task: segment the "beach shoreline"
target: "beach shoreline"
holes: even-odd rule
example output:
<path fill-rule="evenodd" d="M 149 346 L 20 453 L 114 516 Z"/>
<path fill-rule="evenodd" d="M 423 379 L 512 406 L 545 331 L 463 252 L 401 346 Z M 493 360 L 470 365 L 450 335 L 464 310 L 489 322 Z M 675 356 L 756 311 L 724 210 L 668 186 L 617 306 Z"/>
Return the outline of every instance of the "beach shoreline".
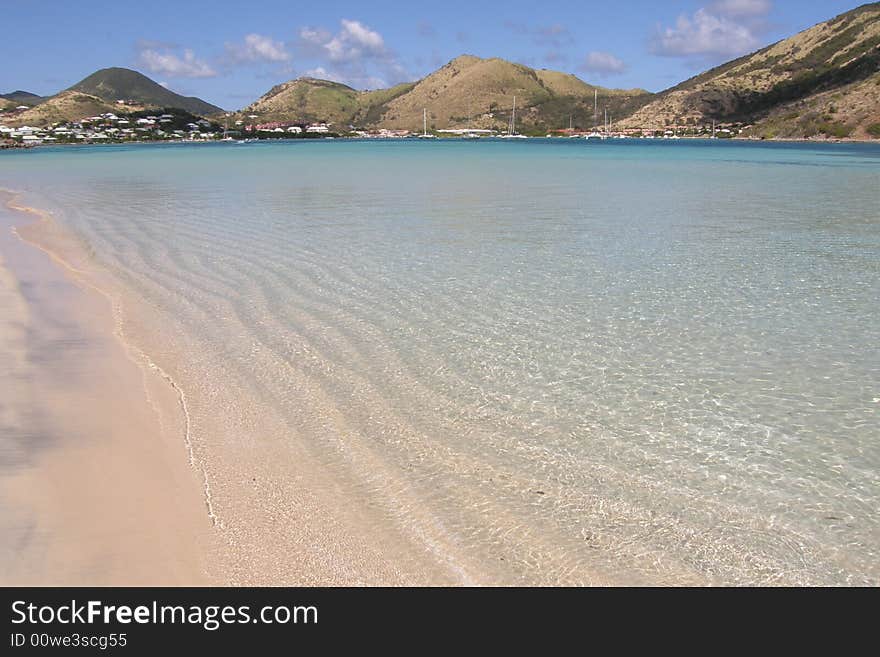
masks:
<path fill-rule="evenodd" d="M 72 399 L 49 399 L 42 394 L 46 383 L 36 383 L 30 402 L 35 411 L 55 415 L 58 408 L 77 407 L 77 416 L 58 418 L 53 427 L 121 419 L 101 428 L 105 435 L 81 445 L 55 430 L 49 445 L 24 465 L 0 463 L 0 485 L 10 508 L 0 508 L 0 527 L 7 538 L 0 546 L 0 583 L 36 585 L 386 585 L 467 583 L 473 580 L 439 546 L 426 544 L 399 525 L 386 526 L 386 513 L 375 514 L 370 502 L 357 499 L 346 477 L 329 477 L 322 459 L 303 446 L 294 447 L 297 432 L 264 409 L 260 418 L 242 416 L 201 393 L 191 400 L 176 379 L 177 368 L 186 368 L 187 350 L 171 343 L 150 308 L 130 294 L 125 285 L 94 262 L 73 233 L 49 212 L 20 203 L 18 194 L 0 189 L 0 207 L 6 206 L 0 254 L 14 256 L 0 262 L 7 289 L 33 285 L 53 288 L 52 297 L 68 297 L 64 306 L 18 297 L 24 307 L 40 306 L 32 323 L 61 324 L 62 340 L 95 343 L 108 368 L 129 379 L 126 386 L 65 386 L 57 394 Z M 128 497 L 151 501 L 137 517 L 124 505 Z M 99 366 L 74 352 L 72 368 L 87 372 Z M 95 500 L 112 499 L 118 508 L 95 516 Z M 254 447 L 266 436 L 272 436 L 274 458 Z M 78 568 L 76 561 L 102 564 L 105 570 Z M 0 352 L 15 353 L 0 330 Z M 50 380 L 59 364 L 51 363 L 44 372 Z M 103 480 L 97 473 L 113 471 L 114 477 Z M 64 490 L 53 482 L 63 473 Z M 133 426 L 129 418 L 139 416 L 143 422 Z M 120 413 L 108 413 L 107 405 L 120 408 Z M 12 513 L 16 505 L 27 509 L 26 513 Z M 142 563 L 138 570 L 124 565 Z"/>
<path fill-rule="evenodd" d="M 711 142 L 795 144 L 827 145 L 831 144 L 852 145 L 858 144 L 873 145 L 880 143 L 877 138 L 865 137 L 779 137 L 765 138 L 749 136 L 737 136 L 726 138 L 714 138 L 706 136 L 679 136 L 675 139 L 659 137 L 650 138 L 625 136 L 620 138 L 632 141 L 655 141 L 659 142 L 676 141 L 704 141 Z M 218 140 L 141 141 L 134 140 L 121 142 L 52 143 L 4 149 L 10 152 L 26 150 L 36 152 L 48 148 L 75 149 L 89 147 L 114 148 L 118 147 L 143 146 L 153 147 L 160 146 L 215 146 L 225 144 Z M 323 137 L 306 139 L 298 138 L 271 138 L 267 139 L 249 138 L 248 143 L 287 143 L 308 141 L 314 143 L 321 143 L 327 141 L 357 141 L 361 142 L 384 141 L 419 141 L 415 136 L 371 138 L 342 136 L 329 138 Z M 563 141 L 571 138 L 566 136 L 548 137 L 540 135 L 528 136 L 528 140 L 555 140 Z M 460 136 L 439 138 L 444 141 L 463 141 Z M 500 134 L 482 138 L 488 140 L 500 140 Z"/>
<path fill-rule="evenodd" d="M 434 146 L 341 144 L 337 147 L 192 149 L 180 153 L 97 149 L 5 161 L 4 184 L 20 191 L 18 204 L 48 210 L 17 233 L 43 250 L 6 236 L 57 274 L 51 284 L 12 261 L 7 306 L 19 315 L 4 354 L 21 354 L 19 380 L 34 379 L 19 407 L 52 421 L 48 427 L 18 418 L 20 442 L 64 458 L 96 432 L 89 427 L 59 441 L 71 396 L 95 389 L 92 360 L 107 344 L 167 398 L 170 453 L 189 478 L 193 513 L 174 523 L 186 533 L 204 527 L 206 540 L 177 553 L 198 556 L 209 584 L 258 586 L 447 585 L 741 585 L 866 584 L 876 581 L 873 464 L 876 460 L 869 419 L 876 413 L 873 297 L 863 258 L 876 252 L 873 196 L 877 153 L 869 146 L 676 148 L 558 149 L 473 148 L 467 162 Z M 16 499 L 45 494 L 56 473 L 43 469 Z M 28 508 L 31 517 L 54 519 L 61 535 L 81 535 L 58 521 L 73 514 Z M 83 423 L 105 420 L 107 400 L 86 400 Z M 155 415 L 138 380 L 130 396 L 139 413 Z M 98 295 L 90 306 L 68 291 L 73 281 Z M 163 535 L 161 513 L 153 513 L 147 539 Z M 26 516 L 14 526 L 21 542 L 28 538 Z M 87 478 L 69 483 L 81 493 L 95 484 Z M 48 541 L 31 541 L 33 562 Z M 107 512 L 118 528 L 126 510 Z M 9 463 L 23 472 L 26 453 Z M 71 581 L 61 568 L 53 581 Z"/>
<path fill-rule="evenodd" d="M 185 423 L 177 391 L 136 357 L 120 335 L 111 300 L 49 250 L 32 241 L 33 232 L 49 218 L 32 208 L 22 207 L 11 193 L 3 193 L 3 222 L 0 243 L 0 291 L 8 311 L 0 328 L 0 356 L 4 370 L 2 420 L 6 439 L 0 447 L 0 484 L 5 502 L 0 511 L 0 581 L 5 585 L 199 585 L 210 583 L 205 557 L 211 538 L 211 522 L 196 471 L 190 466 L 184 438 Z"/>

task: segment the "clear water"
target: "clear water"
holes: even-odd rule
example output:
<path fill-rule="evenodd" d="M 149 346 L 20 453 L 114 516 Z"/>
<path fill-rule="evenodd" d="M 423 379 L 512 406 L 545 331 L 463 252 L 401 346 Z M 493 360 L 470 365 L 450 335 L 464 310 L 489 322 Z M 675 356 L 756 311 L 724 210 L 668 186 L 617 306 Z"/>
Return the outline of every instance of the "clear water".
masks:
<path fill-rule="evenodd" d="M 61 148 L 0 155 L 0 186 L 22 190 L 50 208 L 155 316 L 191 362 L 177 367 L 184 386 L 208 414 L 212 389 L 238 390 L 252 402 L 214 410 L 228 415 L 272 413 L 293 427 L 289 438 L 326 457 L 327 475 L 361 479 L 363 495 L 481 581 L 520 583 L 880 583 L 880 147 L 871 145 L 530 141 L 336 142 Z"/>

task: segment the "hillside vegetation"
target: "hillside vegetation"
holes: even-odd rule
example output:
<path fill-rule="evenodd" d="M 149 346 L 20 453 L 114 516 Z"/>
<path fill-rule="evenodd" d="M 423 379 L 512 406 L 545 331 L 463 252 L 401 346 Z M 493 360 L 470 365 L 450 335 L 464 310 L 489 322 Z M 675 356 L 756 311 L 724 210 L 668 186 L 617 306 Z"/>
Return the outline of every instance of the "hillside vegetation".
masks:
<path fill-rule="evenodd" d="M 38 105 L 20 113 L 4 122 L 9 126 L 45 126 L 61 122 L 77 121 L 83 118 L 110 112 L 120 112 L 120 107 L 115 103 L 110 103 L 98 97 L 80 92 L 67 90 L 59 93 Z M 129 111 L 143 109 L 141 106 L 129 106 L 122 109 Z"/>
<path fill-rule="evenodd" d="M 334 82 L 309 78 L 301 78 L 276 85 L 260 98 L 235 116 L 246 119 L 251 115 L 258 116 L 260 123 L 288 121 L 294 120 L 303 122 L 326 121 L 339 125 L 348 122 L 358 110 L 358 92 L 348 86 Z"/>
<path fill-rule="evenodd" d="M 864 5 L 756 52 L 700 74 L 666 91 L 619 123 L 620 127 L 659 128 L 713 121 L 753 123 L 745 134 L 771 137 L 848 136 L 865 136 L 870 126 L 878 121 L 877 111 L 880 88 L 880 2 Z"/>
<path fill-rule="evenodd" d="M 415 130 L 422 124 L 422 109 L 427 107 L 430 124 L 437 128 L 454 128 L 469 127 L 506 129 L 512 110 L 513 96 L 517 97 L 517 129 L 540 132 L 568 127 L 570 116 L 575 127 L 588 128 L 601 121 L 606 107 L 610 113 L 624 114 L 648 102 L 653 96 L 644 90 L 616 90 L 593 86 L 572 75 L 549 70 L 538 70 L 497 58 L 483 59 L 462 55 L 417 83 L 409 93 L 400 96 L 388 104 L 382 119 L 383 124 L 392 124 Z M 598 92 L 597 115 L 594 123 L 595 92 Z"/>
<path fill-rule="evenodd" d="M 423 111 L 427 110 L 431 129 L 471 127 L 505 129 L 512 109 L 513 97 L 517 96 L 518 126 L 523 131 L 540 131 L 568 127 L 570 115 L 578 127 L 593 126 L 594 94 L 597 90 L 599 114 L 607 107 L 611 112 L 627 113 L 647 102 L 653 96 L 644 90 L 612 90 L 590 85 L 573 75 L 552 71 L 534 69 L 497 58 L 485 59 L 464 54 L 417 82 L 402 84 L 388 89 L 369 91 L 358 91 L 342 84 L 309 78 L 301 78 L 278 85 L 236 116 L 252 122 L 309 122 L 321 120 L 345 127 L 421 130 L 423 123 Z"/>
<path fill-rule="evenodd" d="M 422 131 L 424 111 L 431 130 L 466 127 L 506 131 L 516 96 L 517 131 L 537 135 L 571 126 L 582 131 L 602 125 L 606 110 L 616 129 L 663 130 L 672 127 L 704 126 L 712 121 L 743 126 L 741 135 L 766 138 L 841 137 L 880 139 L 880 1 L 859 7 L 760 50 L 706 71 L 656 95 L 641 89 L 612 89 L 597 87 L 567 73 L 530 67 L 500 59 L 461 55 L 420 80 L 385 89 L 360 91 L 337 82 L 304 77 L 279 84 L 230 118 L 245 124 L 300 124 L 320 122 L 332 123 L 334 131 L 383 128 Z M 224 110 L 200 99 L 178 95 L 134 70 L 106 67 L 49 99 L 21 91 L 0 96 L 0 109 L 9 112 L 8 125 L 36 125 L 73 120 L 119 109 L 116 101 L 125 100 L 125 111 L 142 108 L 176 108 L 224 122 Z M 14 110 L 20 104 L 34 105 L 26 111 Z"/>
<path fill-rule="evenodd" d="M 173 107 L 199 115 L 206 115 L 222 112 L 221 108 L 194 97 L 185 97 L 169 90 L 139 72 L 124 68 L 105 68 L 94 73 L 69 88 L 69 90 L 85 93 L 113 104 L 118 100 L 132 101 L 136 104 L 157 107 Z"/>
<path fill-rule="evenodd" d="M 45 101 L 44 97 L 25 91 L 17 90 L 10 93 L 0 94 L 0 108 L 6 106 L 10 106 L 14 107 L 24 105 L 33 106 Z M 7 101 L 5 105 L 3 101 Z"/>

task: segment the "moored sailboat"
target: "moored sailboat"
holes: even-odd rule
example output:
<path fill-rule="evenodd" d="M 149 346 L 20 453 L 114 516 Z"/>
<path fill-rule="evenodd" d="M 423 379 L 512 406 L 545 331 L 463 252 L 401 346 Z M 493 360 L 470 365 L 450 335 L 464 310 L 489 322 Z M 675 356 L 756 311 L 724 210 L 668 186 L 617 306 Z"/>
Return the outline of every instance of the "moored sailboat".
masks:
<path fill-rule="evenodd" d="M 425 107 L 423 110 L 423 133 L 417 137 L 420 139 L 437 139 L 436 135 L 430 134 L 427 131 L 427 111 Z"/>
<path fill-rule="evenodd" d="M 506 139 L 516 138 L 519 139 L 523 139 L 528 138 L 524 135 L 516 134 L 516 126 L 515 122 L 516 114 L 516 96 L 513 96 L 513 105 L 512 112 L 508 127 L 508 131 L 506 135 L 502 135 L 501 138 Z"/>

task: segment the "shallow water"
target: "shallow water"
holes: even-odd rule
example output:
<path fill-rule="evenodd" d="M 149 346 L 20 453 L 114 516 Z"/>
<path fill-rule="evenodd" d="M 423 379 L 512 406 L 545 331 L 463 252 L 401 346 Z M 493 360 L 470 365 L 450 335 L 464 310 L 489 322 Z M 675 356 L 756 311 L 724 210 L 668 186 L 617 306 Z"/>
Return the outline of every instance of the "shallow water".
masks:
<path fill-rule="evenodd" d="M 347 479 L 361 500 L 461 571 L 462 580 L 513 583 L 880 583 L 880 174 L 880 147 L 869 145 L 543 141 L 334 142 L 50 148 L 0 155 L 0 186 L 25 191 L 28 202 L 50 208 L 153 318 L 139 338 L 155 352 L 163 343 L 193 403 L 196 431 L 200 415 L 256 425 L 270 414 L 291 432 L 272 442 L 273 460 L 288 440 L 318 456 L 327 479 Z M 240 448 L 260 452 L 258 430 Z M 203 435 L 203 458 L 210 459 L 212 435 Z"/>

